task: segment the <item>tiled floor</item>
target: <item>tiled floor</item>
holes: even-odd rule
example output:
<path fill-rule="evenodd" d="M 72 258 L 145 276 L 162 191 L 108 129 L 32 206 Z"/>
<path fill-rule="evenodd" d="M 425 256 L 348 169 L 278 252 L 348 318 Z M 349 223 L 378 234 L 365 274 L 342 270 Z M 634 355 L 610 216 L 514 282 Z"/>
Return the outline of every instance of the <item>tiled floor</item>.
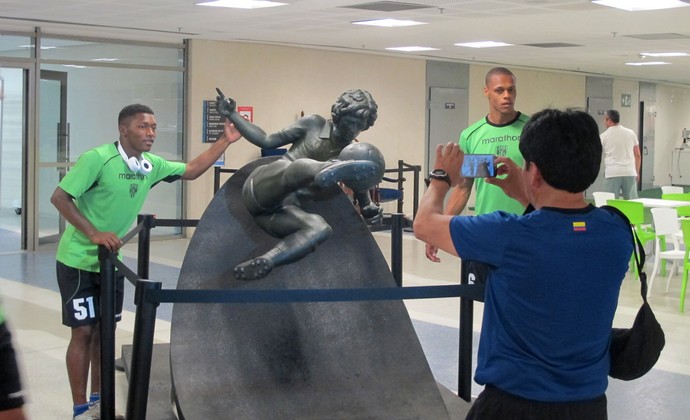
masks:
<path fill-rule="evenodd" d="M 69 419 L 71 414 L 71 403 L 64 363 L 65 352 L 69 337 L 69 330 L 61 325 L 60 309 L 54 270 L 54 248 L 48 247 L 42 251 L 30 253 L 0 250 L 0 296 L 13 332 L 29 399 L 28 412 L 33 420 Z M 666 294 L 664 278 L 655 282 L 651 303 L 666 332 L 667 344 L 659 362 L 650 374 L 633 382 L 610 381 L 608 394 L 610 419 L 690 419 L 690 400 L 685 393 L 690 387 L 690 358 L 688 348 L 690 341 L 690 315 L 678 312 L 680 275 L 675 275 L 670 293 Z M 454 391 L 457 389 L 457 343 L 459 306 L 457 299 L 441 299 L 406 301 L 407 306 L 437 382 Z M 409 234 L 404 234 L 403 266 L 405 286 L 456 283 L 459 273 L 458 259 L 444 254 L 441 263 L 435 264 L 425 260 L 423 246 Z M 177 273 L 188 244 L 186 239 L 152 242 L 151 279 L 164 280 L 164 287 L 174 287 Z M 616 326 L 629 326 L 641 302 L 638 283 L 629 277 L 624 283 L 615 322 Z M 116 334 L 118 355 L 122 344 L 131 344 L 134 319 L 131 288 L 128 288 L 124 315 Z M 171 308 L 161 304 L 156 325 L 156 340 L 161 343 L 169 341 Z M 124 412 L 126 404 L 127 381 L 123 373 L 116 373 L 116 406 Z M 390 235 L 384 231 L 374 234 L 384 255 L 390 255 Z M 126 245 L 124 252 L 127 265 L 134 266 L 135 245 Z M 475 304 L 475 335 L 480 327 L 482 304 Z M 480 392 L 480 387 L 474 384 L 473 394 Z"/>

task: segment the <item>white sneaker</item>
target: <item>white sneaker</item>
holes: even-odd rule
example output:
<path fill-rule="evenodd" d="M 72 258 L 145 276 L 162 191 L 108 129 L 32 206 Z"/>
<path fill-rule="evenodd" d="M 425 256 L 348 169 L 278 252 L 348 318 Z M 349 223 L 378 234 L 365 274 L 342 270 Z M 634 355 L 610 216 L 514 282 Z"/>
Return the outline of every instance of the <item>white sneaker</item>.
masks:
<path fill-rule="evenodd" d="M 100 411 L 94 418 L 94 414 L 97 412 L 91 410 L 91 408 L 90 408 L 84 412 L 83 413 L 73 417 L 73 420 L 90 420 L 99 419 L 100 415 Z"/>
<path fill-rule="evenodd" d="M 84 413 L 80 416 L 74 417 L 74 420 L 100 420 L 101 407 L 100 400 L 99 400 L 94 403 L 89 405 L 89 409 Z M 121 414 L 116 412 L 115 416 L 115 420 L 125 420 L 125 416 Z"/>

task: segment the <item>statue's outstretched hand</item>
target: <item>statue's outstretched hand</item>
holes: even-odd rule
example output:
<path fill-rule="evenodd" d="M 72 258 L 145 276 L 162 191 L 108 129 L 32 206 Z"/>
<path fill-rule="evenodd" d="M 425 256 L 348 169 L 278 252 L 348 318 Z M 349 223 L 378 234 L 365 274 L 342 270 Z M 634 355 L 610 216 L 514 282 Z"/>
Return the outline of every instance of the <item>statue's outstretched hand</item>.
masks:
<path fill-rule="evenodd" d="M 381 224 L 383 220 L 383 209 L 375 204 L 374 203 L 370 203 L 360 209 L 361 214 L 367 224 L 371 226 Z"/>
<path fill-rule="evenodd" d="M 230 98 L 226 98 L 222 91 L 218 88 L 216 88 L 218 95 L 216 98 L 216 108 L 219 113 L 229 119 L 232 114 L 236 111 L 236 103 L 234 99 Z"/>

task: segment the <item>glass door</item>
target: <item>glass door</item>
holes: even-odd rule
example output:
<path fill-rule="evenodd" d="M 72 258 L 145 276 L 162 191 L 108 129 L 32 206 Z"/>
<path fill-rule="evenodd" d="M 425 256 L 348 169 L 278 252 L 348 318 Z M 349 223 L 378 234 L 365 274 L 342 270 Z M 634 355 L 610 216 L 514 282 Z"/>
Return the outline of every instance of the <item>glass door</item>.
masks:
<path fill-rule="evenodd" d="M 24 217 L 25 197 L 23 193 L 24 171 L 24 146 L 26 142 L 26 100 L 28 69 L 5 67 L 0 62 L 0 252 L 13 252 L 26 248 L 26 241 Z"/>
<path fill-rule="evenodd" d="M 50 202 L 51 197 L 59 182 L 65 176 L 69 163 L 69 125 L 67 121 L 67 73 L 55 71 L 42 70 L 40 79 L 39 114 L 39 146 L 37 150 L 38 156 L 38 189 L 36 199 L 38 238 L 40 245 L 57 242 L 65 227 L 65 221 Z"/>

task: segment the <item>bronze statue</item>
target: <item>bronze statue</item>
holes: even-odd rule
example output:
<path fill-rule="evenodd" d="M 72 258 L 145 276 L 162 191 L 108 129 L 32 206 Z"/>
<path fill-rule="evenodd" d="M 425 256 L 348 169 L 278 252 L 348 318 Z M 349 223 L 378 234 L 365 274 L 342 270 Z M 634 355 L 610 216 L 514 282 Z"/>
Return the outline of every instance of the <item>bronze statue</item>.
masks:
<path fill-rule="evenodd" d="M 384 156 L 373 146 L 366 143 L 353 143 L 357 135 L 373 125 L 377 117 L 377 105 L 368 91 L 360 90 L 349 90 L 340 95 L 331 109 L 332 121 L 317 115 L 304 116 L 288 127 L 272 134 L 267 134 L 260 128 L 247 120 L 236 111 L 236 102 L 218 90 L 216 109 L 230 121 L 247 140 L 259 147 L 270 149 L 292 144 L 282 157 L 265 165 L 257 167 L 248 177 L 243 187 L 243 202 L 260 227 L 269 234 L 282 239 L 274 248 L 260 256 L 244 262 L 234 268 L 236 279 L 251 280 L 264 278 L 274 267 L 294 262 L 307 255 L 330 236 L 332 229 L 321 216 L 304 212 L 299 201 L 341 182 L 353 190 L 355 199 L 365 220 L 372 222 L 381 221 L 383 210 L 371 201 L 368 191 L 381 181 L 385 168 Z"/>

